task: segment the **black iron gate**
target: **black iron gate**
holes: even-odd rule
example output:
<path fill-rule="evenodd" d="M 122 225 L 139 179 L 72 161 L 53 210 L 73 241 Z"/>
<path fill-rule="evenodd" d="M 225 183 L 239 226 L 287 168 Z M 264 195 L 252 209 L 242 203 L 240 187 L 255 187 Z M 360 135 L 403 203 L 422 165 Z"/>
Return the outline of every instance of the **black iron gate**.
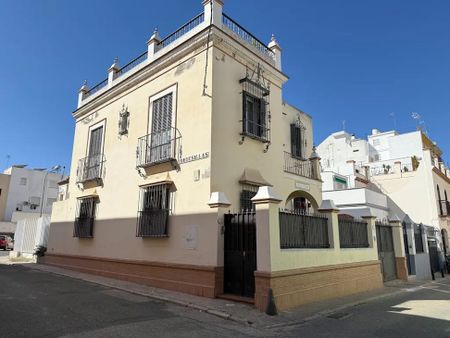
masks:
<path fill-rule="evenodd" d="M 404 243 L 406 260 L 407 263 L 408 275 L 411 275 L 412 273 L 411 268 L 410 257 L 408 240 L 407 229 L 407 224 L 406 222 L 402 222 L 402 226 Z"/>
<path fill-rule="evenodd" d="M 436 240 L 434 239 L 432 240 L 428 240 L 430 267 L 431 269 L 433 274 L 436 273 L 440 272 L 441 270 L 439 255 L 437 244 Z"/>
<path fill-rule="evenodd" d="M 224 233 L 224 293 L 253 298 L 255 291 L 255 283 L 254 272 L 256 269 L 256 225 L 254 212 L 243 212 L 245 213 L 230 214 L 224 214 L 225 235 Z"/>
<path fill-rule="evenodd" d="M 381 222 L 376 222 L 376 228 L 378 247 L 378 254 L 382 264 L 383 281 L 388 281 L 396 279 L 396 267 L 394 247 L 392 233 L 392 228 L 389 224 L 385 224 Z"/>

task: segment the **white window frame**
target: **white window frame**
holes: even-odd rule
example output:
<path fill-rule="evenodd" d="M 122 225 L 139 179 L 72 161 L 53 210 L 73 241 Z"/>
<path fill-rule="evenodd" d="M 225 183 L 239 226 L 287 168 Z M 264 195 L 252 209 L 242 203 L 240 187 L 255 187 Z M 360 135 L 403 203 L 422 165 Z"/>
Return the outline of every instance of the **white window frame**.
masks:
<path fill-rule="evenodd" d="M 171 122 L 171 126 L 172 128 L 176 128 L 176 123 L 177 101 L 177 91 L 178 87 L 177 84 L 175 84 L 171 86 L 151 96 L 150 95 L 149 104 L 148 117 L 147 134 L 150 134 L 152 129 L 153 102 L 166 95 L 172 93 L 172 109 L 171 116 L 172 114 Z"/>
<path fill-rule="evenodd" d="M 102 137 L 101 144 L 101 149 L 102 149 L 101 153 L 103 153 L 104 147 L 105 138 L 106 130 L 106 119 L 103 119 L 103 120 L 88 127 L 88 140 L 86 150 L 85 157 L 89 156 L 89 153 L 91 138 L 92 131 L 100 127 L 103 127 Z"/>

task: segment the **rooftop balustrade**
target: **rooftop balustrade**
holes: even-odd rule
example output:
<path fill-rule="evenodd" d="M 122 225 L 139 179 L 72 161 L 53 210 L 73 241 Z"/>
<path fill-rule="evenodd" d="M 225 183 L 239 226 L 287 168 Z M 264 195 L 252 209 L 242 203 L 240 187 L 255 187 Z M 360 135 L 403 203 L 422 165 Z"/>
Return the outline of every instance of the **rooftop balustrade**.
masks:
<path fill-rule="evenodd" d="M 268 63 L 280 69 L 281 65 L 277 60 L 278 56 L 271 46 L 278 45 L 273 38 L 271 44 L 268 46 L 262 42 L 230 17 L 222 12 L 222 7 L 216 3 L 212 10 L 206 4 L 203 12 L 199 14 L 163 39 L 159 39 L 156 30 L 155 34 L 154 46 L 147 51 L 138 56 L 121 68 L 111 69 L 114 73 L 110 77 L 105 79 L 91 88 L 84 86 L 80 91 L 79 106 L 83 105 L 87 99 L 92 99 L 106 91 L 124 79 L 127 75 L 131 75 L 143 67 L 137 67 L 143 65 L 148 65 L 180 44 L 174 42 L 182 42 L 212 25 L 219 28 L 242 43 Z"/>

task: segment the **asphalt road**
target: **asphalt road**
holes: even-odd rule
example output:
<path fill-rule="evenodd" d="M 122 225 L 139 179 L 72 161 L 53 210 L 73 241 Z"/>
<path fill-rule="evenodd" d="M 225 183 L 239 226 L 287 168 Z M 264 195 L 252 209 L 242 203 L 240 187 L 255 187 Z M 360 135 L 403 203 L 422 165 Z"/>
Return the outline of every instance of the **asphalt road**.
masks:
<path fill-rule="evenodd" d="M 256 328 L 229 321 L 188 308 L 153 300 L 145 297 L 63 276 L 28 268 L 24 265 L 0 265 L 0 336 L 5 337 L 237 337 L 254 336 L 312 337 L 418 337 L 429 338 L 450 337 L 450 277 L 388 297 L 381 298 L 302 323 L 301 321 L 292 325 L 273 328 Z"/>
<path fill-rule="evenodd" d="M 0 265 L 0 337 L 7 337 L 134 337 L 241 337 L 258 335 L 257 331 L 251 328 L 191 309 L 164 303 L 144 297 L 82 281 L 31 269 L 21 265 Z"/>
<path fill-rule="evenodd" d="M 444 279 L 440 278 L 423 286 L 411 288 L 406 292 L 393 296 L 379 299 L 334 313 L 328 316 L 296 326 L 284 329 L 285 334 L 300 337 L 406 337 L 411 338 L 415 337 L 426 338 L 450 337 L 450 275 Z"/>

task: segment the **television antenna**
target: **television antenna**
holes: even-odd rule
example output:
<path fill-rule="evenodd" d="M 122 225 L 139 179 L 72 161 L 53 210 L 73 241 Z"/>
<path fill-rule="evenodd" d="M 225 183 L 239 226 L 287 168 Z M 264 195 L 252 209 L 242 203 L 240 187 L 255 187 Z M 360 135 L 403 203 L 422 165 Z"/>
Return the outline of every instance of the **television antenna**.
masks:
<path fill-rule="evenodd" d="M 417 121 L 417 127 L 416 125 L 417 130 L 419 130 L 426 134 L 427 134 L 427 129 L 426 131 L 425 123 L 420 114 L 416 112 L 412 112 L 411 115 L 412 118 L 416 121 Z"/>
<path fill-rule="evenodd" d="M 6 168 L 10 167 L 9 166 L 9 162 L 11 157 L 11 155 L 7 154 L 6 157 Z"/>

